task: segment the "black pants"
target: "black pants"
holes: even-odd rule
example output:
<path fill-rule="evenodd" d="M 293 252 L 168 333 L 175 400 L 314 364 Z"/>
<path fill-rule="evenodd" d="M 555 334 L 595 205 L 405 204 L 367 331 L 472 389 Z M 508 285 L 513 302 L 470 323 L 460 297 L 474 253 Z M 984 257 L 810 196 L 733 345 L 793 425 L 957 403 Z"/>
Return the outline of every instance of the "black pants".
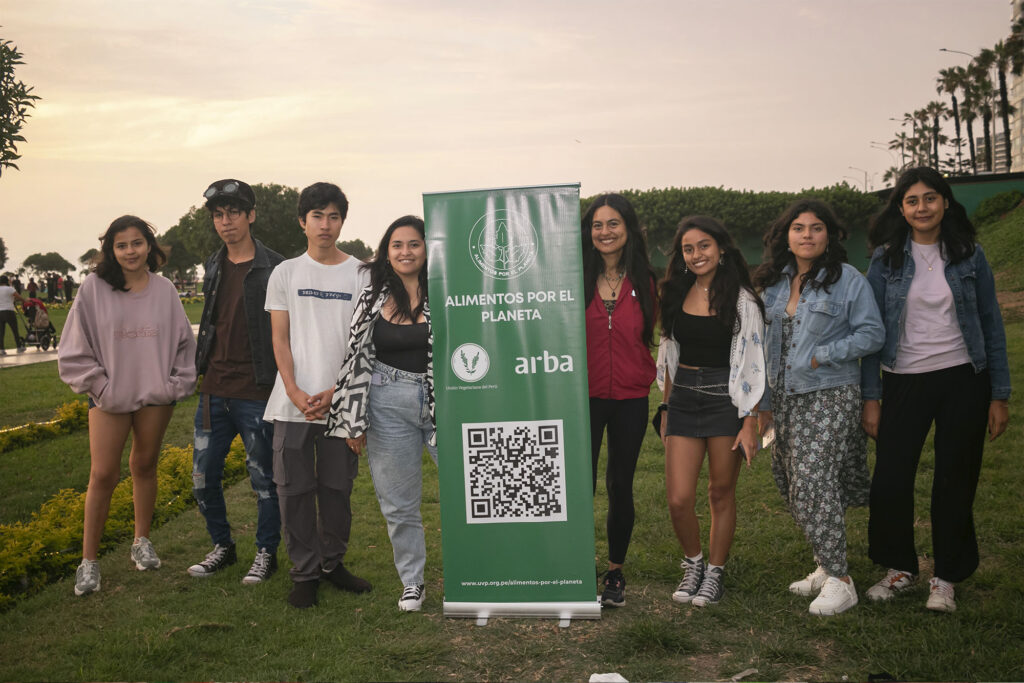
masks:
<path fill-rule="evenodd" d="M 919 374 L 883 373 L 883 391 L 876 460 L 870 496 L 869 555 L 873 561 L 885 567 L 918 573 L 918 560 L 914 542 L 914 484 L 922 447 L 933 422 L 935 461 L 931 501 L 931 519 L 935 577 L 954 583 L 968 578 L 978 566 L 979 558 L 973 518 L 973 503 L 979 478 L 991 393 L 989 372 L 975 373 L 971 365 L 965 365 Z"/>
<path fill-rule="evenodd" d="M 16 347 L 21 347 L 23 344 L 21 337 L 19 335 L 16 314 L 13 310 L 0 311 L 0 348 L 3 348 L 6 335 L 6 326 L 10 327 L 12 331 Z"/>
<path fill-rule="evenodd" d="M 593 486 L 596 491 L 598 461 L 603 436 L 606 428 L 608 433 L 608 457 L 606 475 L 606 484 L 609 506 L 606 524 L 609 548 L 609 562 L 616 564 L 624 563 L 634 524 L 633 480 L 640 450 L 648 422 L 648 397 L 618 400 L 590 397 L 590 410 Z"/>

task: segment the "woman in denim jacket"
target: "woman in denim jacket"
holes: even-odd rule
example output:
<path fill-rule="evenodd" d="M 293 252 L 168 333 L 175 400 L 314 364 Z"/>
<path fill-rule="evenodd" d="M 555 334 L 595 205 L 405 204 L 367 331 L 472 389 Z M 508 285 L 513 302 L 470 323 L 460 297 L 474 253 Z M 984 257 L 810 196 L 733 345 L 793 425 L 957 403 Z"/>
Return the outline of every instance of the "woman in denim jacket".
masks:
<path fill-rule="evenodd" d="M 761 403 L 759 418 L 762 434 L 774 423 L 776 435 L 772 445 L 772 469 L 778 488 L 813 549 L 817 568 L 805 578 L 791 583 L 789 590 L 801 596 L 817 596 L 808 609 L 812 614 L 835 615 L 857 604 L 857 593 L 848 572 L 845 526 L 846 507 L 867 505 L 869 486 L 865 435 L 860 424 L 862 407 L 859 358 L 882 347 L 885 329 L 866 279 L 846 262 L 845 231 L 829 206 L 811 198 L 796 201 L 775 222 L 764 237 L 765 257 L 754 278 L 761 290 L 766 309 L 766 352 L 768 385 Z"/>
<path fill-rule="evenodd" d="M 916 583 L 919 563 L 914 545 L 914 481 L 923 443 L 934 421 L 935 461 L 931 505 L 934 572 L 926 608 L 950 613 L 956 609 L 953 585 L 973 575 L 979 560 L 972 509 L 980 471 L 986 427 L 994 440 L 1007 428 L 1010 381 L 1004 329 L 996 297 L 993 275 L 963 206 L 954 199 L 950 185 L 934 170 L 923 166 L 902 173 L 883 212 L 874 220 L 869 237 L 875 249 L 867 276 L 885 323 L 887 339 L 881 351 L 866 358 L 863 364 L 864 429 L 877 440 L 877 455 L 870 497 L 869 556 L 889 572 L 866 592 L 872 600 L 887 600 Z"/>

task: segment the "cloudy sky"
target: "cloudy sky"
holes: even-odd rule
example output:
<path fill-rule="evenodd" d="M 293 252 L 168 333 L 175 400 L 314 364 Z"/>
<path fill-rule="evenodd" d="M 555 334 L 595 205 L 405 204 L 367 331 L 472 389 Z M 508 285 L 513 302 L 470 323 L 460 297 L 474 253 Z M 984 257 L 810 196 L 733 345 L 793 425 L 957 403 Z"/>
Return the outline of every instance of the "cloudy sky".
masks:
<path fill-rule="evenodd" d="M 863 168 L 876 187 L 893 157 L 869 143 L 892 138 L 899 124 L 890 120 L 934 100 L 937 70 L 966 62 L 968 57 L 938 51 L 942 47 L 974 53 L 1006 36 L 1011 18 L 1010 0 L 634 0 L 516 0 L 512 2 L 381 0 L 0 0 L 0 37 L 15 42 L 27 61 L 17 73 L 42 98 L 24 130 L 20 169 L 0 176 L 0 234 L 10 251 L 9 270 L 33 252 L 58 251 L 75 264 L 115 216 L 138 214 L 164 232 L 195 204 L 210 181 L 224 177 L 301 187 L 322 179 L 338 183 L 350 197 L 351 209 L 342 236 L 376 244 L 386 224 L 399 215 L 422 212 L 422 192 L 580 181 L 584 195 L 616 189 L 706 185 L 758 190 L 795 190 L 849 180 L 863 184 Z"/>

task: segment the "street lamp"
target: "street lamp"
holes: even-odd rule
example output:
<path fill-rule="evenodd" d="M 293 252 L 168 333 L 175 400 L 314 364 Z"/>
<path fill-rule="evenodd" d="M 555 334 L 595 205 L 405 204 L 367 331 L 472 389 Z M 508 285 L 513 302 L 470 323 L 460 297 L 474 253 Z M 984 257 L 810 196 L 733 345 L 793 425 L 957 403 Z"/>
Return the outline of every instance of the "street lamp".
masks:
<path fill-rule="evenodd" d="M 857 167 L 849 166 L 848 169 L 859 171 L 863 173 L 864 175 L 863 185 L 865 194 L 868 190 L 868 171 Z"/>
<path fill-rule="evenodd" d="M 972 59 L 976 58 L 976 55 L 962 51 L 949 49 L 945 48 L 939 48 L 939 50 L 944 52 L 961 54 L 972 58 Z"/>
<path fill-rule="evenodd" d="M 898 161 L 893 151 L 886 143 L 875 141 L 868 141 L 871 148 L 889 153 L 893 161 L 893 166 L 898 166 Z"/>

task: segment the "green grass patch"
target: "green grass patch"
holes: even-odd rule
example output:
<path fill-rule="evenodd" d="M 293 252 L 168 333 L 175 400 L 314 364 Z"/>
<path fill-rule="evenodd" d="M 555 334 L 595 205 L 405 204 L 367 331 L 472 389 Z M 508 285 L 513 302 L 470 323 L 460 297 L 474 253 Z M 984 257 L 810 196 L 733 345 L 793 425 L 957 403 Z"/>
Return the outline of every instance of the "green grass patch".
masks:
<path fill-rule="evenodd" d="M 979 241 L 984 247 L 986 256 L 997 278 L 997 285 L 1000 291 L 1009 291 L 1018 292 L 1024 289 L 1024 207 L 1019 207 L 1002 218 L 982 227 L 979 236 Z"/>

